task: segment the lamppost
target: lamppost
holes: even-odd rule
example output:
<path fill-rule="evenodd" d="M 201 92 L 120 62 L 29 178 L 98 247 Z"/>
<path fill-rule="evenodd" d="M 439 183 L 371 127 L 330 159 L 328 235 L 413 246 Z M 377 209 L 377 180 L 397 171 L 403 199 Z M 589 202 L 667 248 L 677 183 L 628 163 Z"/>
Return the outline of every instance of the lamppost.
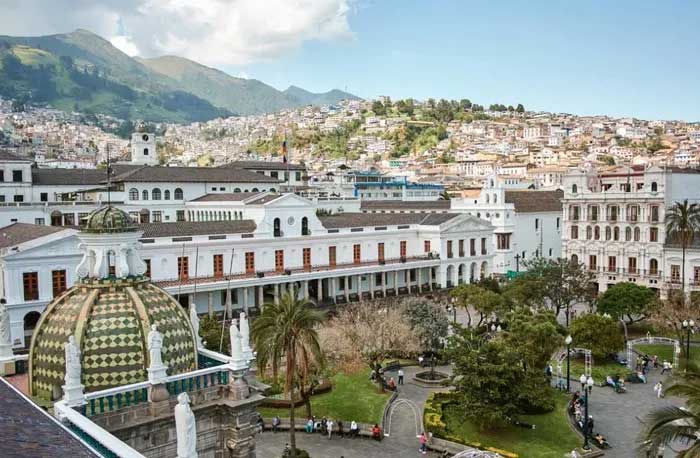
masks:
<path fill-rule="evenodd" d="M 690 320 L 683 320 L 682 325 L 683 329 L 686 330 L 686 365 L 685 370 L 687 371 L 690 359 L 690 335 L 693 331 L 693 327 L 696 325 L 692 319 Z"/>
<path fill-rule="evenodd" d="M 566 383 L 567 393 L 571 392 L 570 391 L 570 346 L 573 340 L 570 334 L 565 338 L 565 342 L 567 347 L 567 351 L 566 355 L 567 359 L 567 370 Z"/>
<path fill-rule="evenodd" d="M 454 298 L 451 298 L 451 304 L 447 304 L 446 310 L 449 314 L 450 310 L 453 314 L 453 323 L 457 324 L 456 323 L 456 307 L 455 302 L 456 304 L 456 298 L 452 297 Z"/>
<path fill-rule="evenodd" d="M 582 390 L 585 394 L 585 406 L 584 404 L 585 416 L 583 426 L 584 442 L 583 447 L 584 451 L 589 449 L 589 434 L 590 436 L 589 427 L 589 398 L 594 384 L 594 380 L 589 376 L 582 374 L 579 380 L 582 386 Z"/>

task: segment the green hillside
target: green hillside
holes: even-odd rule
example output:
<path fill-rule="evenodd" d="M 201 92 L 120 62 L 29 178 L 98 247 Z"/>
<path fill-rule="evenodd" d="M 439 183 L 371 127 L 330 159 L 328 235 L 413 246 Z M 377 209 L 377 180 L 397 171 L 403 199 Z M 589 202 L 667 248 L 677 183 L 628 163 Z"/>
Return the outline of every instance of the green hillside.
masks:
<path fill-rule="evenodd" d="M 336 89 L 323 93 L 313 93 L 304 89 L 295 86 L 291 86 L 283 92 L 287 95 L 287 96 L 295 100 L 301 105 L 333 105 L 344 99 L 359 99 L 359 98 L 351 94 Z"/>

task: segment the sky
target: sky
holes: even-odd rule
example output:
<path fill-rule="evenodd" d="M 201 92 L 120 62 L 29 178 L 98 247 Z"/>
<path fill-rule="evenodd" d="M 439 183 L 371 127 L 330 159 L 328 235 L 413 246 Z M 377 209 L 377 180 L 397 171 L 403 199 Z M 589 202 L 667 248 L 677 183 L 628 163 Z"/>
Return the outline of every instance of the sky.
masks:
<path fill-rule="evenodd" d="M 166 54 L 180 55 L 223 70 L 234 76 L 258 79 L 282 90 L 292 84 L 317 92 L 339 88 L 367 99 L 385 94 L 393 98 L 467 98 L 482 105 L 523 103 L 527 109 L 573 113 L 700 121 L 700 1 L 595 0 L 576 1 L 518 0 L 194 0 L 0 0 L 0 33 L 12 35 L 39 35 L 85 28 L 102 35 L 128 54 L 148 57 Z"/>

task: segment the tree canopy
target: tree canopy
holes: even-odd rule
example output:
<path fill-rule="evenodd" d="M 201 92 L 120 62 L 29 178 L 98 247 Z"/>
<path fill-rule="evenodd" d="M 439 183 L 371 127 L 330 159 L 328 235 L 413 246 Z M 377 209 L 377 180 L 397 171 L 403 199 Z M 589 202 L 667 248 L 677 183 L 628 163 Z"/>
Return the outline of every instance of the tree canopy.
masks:
<path fill-rule="evenodd" d="M 589 313 L 581 315 L 574 319 L 571 324 L 569 330 L 572 337 L 574 346 L 589 349 L 595 359 L 604 359 L 624 348 L 624 337 L 619 331 L 617 321 L 611 317 L 609 317 L 598 314 Z"/>
<path fill-rule="evenodd" d="M 646 318 L 649 314 L 652 308 L 656 303 L 656 295 L 654 291 L 647 287 L 638 285 L 630 282 L 621 282 L 611 286 L 598 298 L 597 308 L 598 312 L 605 314 L 606 313 L 616 318 L 625 318 L 630 324 Z"/>

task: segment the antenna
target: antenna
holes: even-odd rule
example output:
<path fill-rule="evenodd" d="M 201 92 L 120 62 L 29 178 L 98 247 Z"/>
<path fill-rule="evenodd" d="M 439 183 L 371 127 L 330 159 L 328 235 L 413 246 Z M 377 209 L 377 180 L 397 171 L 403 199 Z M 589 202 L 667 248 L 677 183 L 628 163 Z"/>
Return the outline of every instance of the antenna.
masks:
<path fill-rule="evenodd" d="M 106 143 L 106 163 L 107 185 L 107 205 L 111 207 L 111 176 L 110 153 L 110 143 Z"/>
<path fill-rule="evenodd" d="M 231 305 L 231 291 L 230 286 L 232 274 L 233 261 L 234 253 L 234 247 L 231 250 L 231 256 L 229 270 L 227 285 L 226 294 L 226 303 L 224 306 L 224 312 L 222 324 L 222 330 L 221 334 L 219 351 L 221 354 L 223 347 L 224 333 L 227 314 Z"/>

